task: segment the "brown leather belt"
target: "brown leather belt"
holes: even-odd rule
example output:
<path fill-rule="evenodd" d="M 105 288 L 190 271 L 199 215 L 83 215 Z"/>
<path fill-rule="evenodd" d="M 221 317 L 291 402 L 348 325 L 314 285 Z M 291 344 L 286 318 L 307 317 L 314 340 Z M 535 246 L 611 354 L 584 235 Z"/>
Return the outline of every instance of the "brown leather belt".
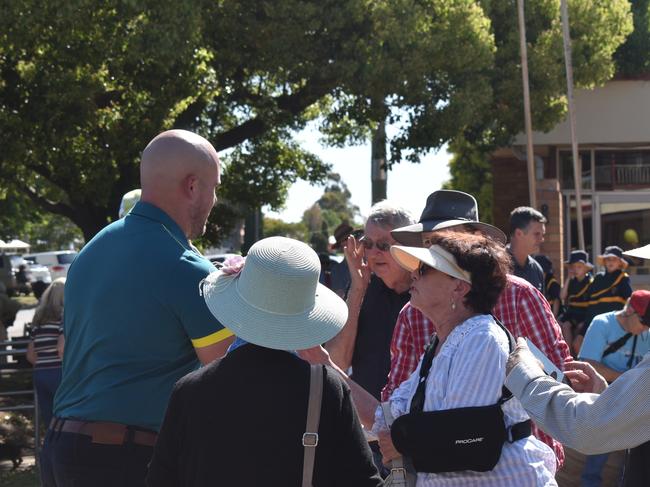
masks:
<path fill-rule="evenodd" d="M 69 419 L 57 418 L 53 418 L 49 428 L 56 432 L 63 432 L 80 434 L 92 437 L 92 443 L 111 445 L 121 445 L 125 443 L 131 442 L 138 445 L 153 447 L 158 435 L 154 432 L 138 429 L 120 423 L 104 422 L 88 422 Z"/>

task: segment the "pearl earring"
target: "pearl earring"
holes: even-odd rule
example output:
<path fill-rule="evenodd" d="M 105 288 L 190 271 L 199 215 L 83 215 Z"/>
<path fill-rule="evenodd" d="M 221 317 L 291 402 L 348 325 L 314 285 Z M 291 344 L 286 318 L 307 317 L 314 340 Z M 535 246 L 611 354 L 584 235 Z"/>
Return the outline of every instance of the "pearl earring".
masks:
<path fill-rule="evenodd" d="M 452 311 L 455 311 L 456 307 L 456 304 L 453 300 L 451 303 L 451 307 Z"/>

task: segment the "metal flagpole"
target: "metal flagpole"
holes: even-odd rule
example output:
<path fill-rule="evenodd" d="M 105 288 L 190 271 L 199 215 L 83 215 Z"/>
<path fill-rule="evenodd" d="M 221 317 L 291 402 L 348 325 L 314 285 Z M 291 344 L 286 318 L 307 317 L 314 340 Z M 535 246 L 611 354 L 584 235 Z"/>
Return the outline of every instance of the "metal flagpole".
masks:
<path fill-rule="evenodd" d="M 523 0 L 517 0 L 519 26 L 520 44 L 520 49 L 522 72 L 524 103 L 525 127 L 527 142 L 527 168 L 530 206 L 536 208 L 536 184 L 535 163 L 533 150 L 532 133 L 532 124 L 530 108 L 530 99 L 528 69 L 524 9 Z"/>
<path fill-rule="evenodd" d="M 561 12 L 563 32 L 564 53 L 566 70 L 568 106 L 570 127 L 574 180 L 575 184 L 576 212 L 578 240 L 579 248 L 584 250 L 585 246 L 581 195 L 582 187 L 582 162 L 579 156 L 577 139 L 576 134 L 576 115 L 574 101 L 572 60 L 571 43 L 569 28 L 569 18 L 567 0 L 561 0 Z"/>

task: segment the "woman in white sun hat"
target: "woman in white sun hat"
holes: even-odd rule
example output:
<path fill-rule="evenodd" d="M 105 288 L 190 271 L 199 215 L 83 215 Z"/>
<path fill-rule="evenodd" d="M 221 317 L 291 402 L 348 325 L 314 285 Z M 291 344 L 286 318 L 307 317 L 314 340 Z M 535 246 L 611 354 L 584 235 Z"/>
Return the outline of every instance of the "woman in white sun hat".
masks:
<path fill-rule="evenodd" d="M 240 338 L 223 359 L 181 379 L 174 389 L 156 445 L 146 485 L 158 487 L 220 485 L 242 487 L 303 485 L 303 458 L 307 449 L 316 448 L 312 486 L 380 486 L 382 482 L 377 473 L 347 387 L 336 372 L 322 365 L 315 369 L 323 372 L 322 403 L 317 437 L 305 438 L 311 368 L 294 351 L 318 347 L 341 331 L 347 317 L 347 306 L 337 295 L 318 283 L 320 264 L 317 254 L 304 243 L 281 237 L 272 237 L 260 241 L 251 247 L 245 262 L 230 262 L 222 269 L 209 275 L 201 285 L 206 304 L 215 317 Z"/>

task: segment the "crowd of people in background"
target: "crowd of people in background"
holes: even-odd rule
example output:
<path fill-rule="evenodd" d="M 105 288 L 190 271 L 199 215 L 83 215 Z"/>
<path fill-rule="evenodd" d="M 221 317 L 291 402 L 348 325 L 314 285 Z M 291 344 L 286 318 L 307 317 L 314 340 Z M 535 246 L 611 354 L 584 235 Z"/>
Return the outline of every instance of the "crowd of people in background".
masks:
<path fill-rule="evenodd" d="M 650 291 L 632 290 L 624 251 L 609 245 L 596 258 L 598 274 L 585 249 L 572 250 L 560 273 L 542 252 L 547 218 L 532 207 L 518 207 L 511 212 L 508 233 L 480 220 L 476 198 L 460 191 L 438 190 L 427 196 L 419 220 L 399 205 L 386 200 L 373 205 L 362 229 L 344 221 L 334 232 L 330 254 L 318 255 L 304 243 L 281 237 L 263 239 L 251 248 L 246 258 L 230 259 L 217 270 L 191 243 L 202 235 L 220 183 L 220 161 L 210 142 L 191 132 L 172 130 L 155 137 L 144 150 L 141 165 L 141 190 L 120 211 L 120 219 L 106 227 L 81 250 L 65 279 L 55 280 L 41 298 L 35 316 L 29 353 L 42 419 L 49 426 L 40 460 L 43 486 L 189 486 L 224 485 L 381 486 L 553 486 L 566 458 L 563 444 L 587 453 L 581 486 L 602 486 L 601 472 L 611 450 L 631 448 L 621 477 L 624 487 L 650 485 L 650 395 Z M 540 364 L 539 349 L 549 364 Z"/>

